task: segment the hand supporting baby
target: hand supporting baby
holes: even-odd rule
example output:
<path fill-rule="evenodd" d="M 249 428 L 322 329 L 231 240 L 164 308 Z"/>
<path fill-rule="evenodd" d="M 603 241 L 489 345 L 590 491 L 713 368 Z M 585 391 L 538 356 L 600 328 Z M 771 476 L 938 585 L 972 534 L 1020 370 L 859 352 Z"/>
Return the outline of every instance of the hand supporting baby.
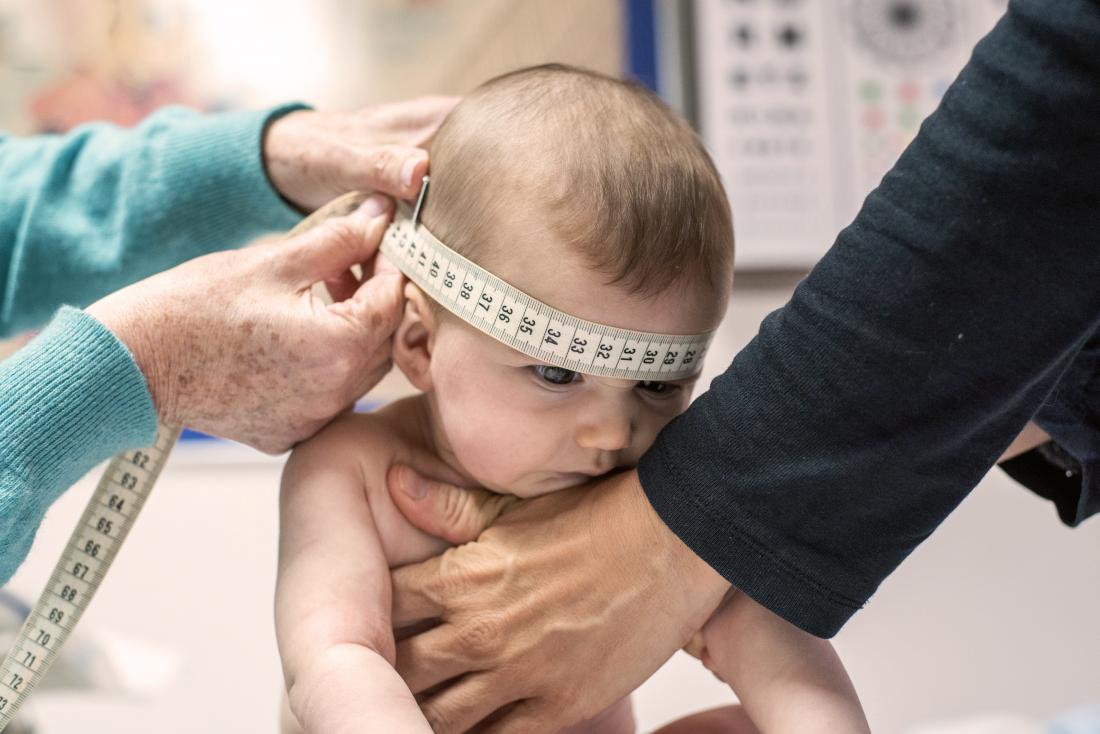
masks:
<path fill-rule="evenodd" d="M 487 682 L 481 696 L 471 696 L 461 680 L 426 703 L 428 720 L 448 722 L 437 734 L 460 734 L 501 707 L 521 701 L 489 730 L 495 732 L 556 732 L 565 724 L 591 717 L 641 684 L 705 623 L 730 587 L 721 576 L 685 548 L 649 507 L 634 472 L 621 473 L 590 484 L 528 500 L 501 502 L 483 490 L 464 490 L 425 480 L 419 485 L 413 472 L 403 469 L 390 473 L 390 497 L 412 523 L 430 533 L 440 533 L 453 543 L 478 540 L 448 551 L 445 564 L 439 558 L 393 571 L 393 621 L 398 627 L 438 616 L 446 624 L 398 643 L 397 669 L 414 693 L 476 669 Z"/>
<path fill-rule="evenodd" d="M 551 732 L 602 709 L 641 683 L 679 648 L 694 642 L 694 652 L 737 693 L 743 705 L 705 712 L 669 725 L 668 733 L 714 731 L 726 733 L 781 732 L 861 733 L 870 731 L 850 680 L 828 642 L 807 634 L 735 590 L 693 554 L 653 515 L 634 471 L 615 475 L 585 486 L 534 499 L 518 500 L 423 478 L 407 467 L 395 467 L 389 474 L 390 498 L 414 526 L 460 545 L 441 563 L 439 558 L 393 571 L 393 620 L 399 626 L 432 616 L 444 620 L 446 632 L 433 631 L 406 639 L 398 644 L 397 669 L 414 692 L 475 670 L 495 681 L 477 699 L 463 694 L 461 677 L 452 696 L 436 695 L 424 705 L 430 719 L 449 723 L 436 734 L 458 734 L 499 708 L 521 700 L 487 730 L 494 732 Z M 500 584 L 506 578 L 537 578 L 537 594 L 522 584 Z"/>

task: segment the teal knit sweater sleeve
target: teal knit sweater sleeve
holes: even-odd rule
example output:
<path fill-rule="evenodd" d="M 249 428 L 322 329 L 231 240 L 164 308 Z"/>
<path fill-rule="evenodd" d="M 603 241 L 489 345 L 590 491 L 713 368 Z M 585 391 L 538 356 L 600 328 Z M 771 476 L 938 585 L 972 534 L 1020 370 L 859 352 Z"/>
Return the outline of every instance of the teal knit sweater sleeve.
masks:
<path fill-rule="evenodd" d="M 35 340 L 0 365 L 0 583 L 6 583 L 27 554 L 37 529 L 49 505 L 92 466 L 124 448 L 151 444 L 156 430 L 156 414 L 143 376 L 126 349 L 107 328 L 80 310 L 65 307 Z"/>
<path fill-rule="evenodd" d="M 84 306 L 122 286 L 209 251 L 239 246 L 265 233 L 290 228 L 299 218 L 270 186 L 262 165 L 261 134 L 272 117 L 301 106 L 291 105 L 263 113 L 243 112 L 203 115 L 182 107 L 165 108 L 130 130 L 103 124 L 85 125 L 64 136 L 0 137 L 0 337 L 40 325 L 63 303 Z"/>
<path fill-rule="evenodd" d="M 0 332 L 5 335 L 39 325 L 63 303 L 85 305 L 122 286 L 208 251 L 238 246 L 268 232 L 286 230 L 300 218 L 272 189 L 263 170 L 260 144 L 264 128 L 272 118 L 298 107 L 289 106 L 265 112 L 202 115 L 180 108 L 163 109 L 132 130 L 91 124 L 64 136 L 0 137 Z M 64 308 L 33 342 L 0 365 L 0 584 L 5 583 L 24 559 L 47 508 L 69 486 L 94 465 L 122 449 L 152 443 L 157 419 L 146 382 L 125 346 L 101 324 L 77 309 Z"/>

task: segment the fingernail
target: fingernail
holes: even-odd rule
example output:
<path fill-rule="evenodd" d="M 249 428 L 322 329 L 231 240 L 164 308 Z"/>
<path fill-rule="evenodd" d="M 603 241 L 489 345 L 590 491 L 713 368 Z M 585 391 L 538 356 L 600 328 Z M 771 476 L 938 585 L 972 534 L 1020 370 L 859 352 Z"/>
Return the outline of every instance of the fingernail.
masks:
<path fill-rule="evenodd" d="M 362 210 L 368 217 L 373 218 L 383 214 L 387 208 L 387 202 L 384 197 L 377 195 L 371 195 L 361 206 Z"/>
<path fill-rule="evenodd" d="M 416 166 L 424 159 L 418 156 L 414 156 L 407 159 L 403 164 L 400 173 L 400 181 L 403 186 L 408 187 L 412 185 L 413 176 Z"/>
<path fill-rule="evenodd" d="M 427 484 L 414 472 L 407 469 L 402 469 L 400 473 L 402 490 L 406 495 L 415 500 L 423 499 L 427 493 Z"/>

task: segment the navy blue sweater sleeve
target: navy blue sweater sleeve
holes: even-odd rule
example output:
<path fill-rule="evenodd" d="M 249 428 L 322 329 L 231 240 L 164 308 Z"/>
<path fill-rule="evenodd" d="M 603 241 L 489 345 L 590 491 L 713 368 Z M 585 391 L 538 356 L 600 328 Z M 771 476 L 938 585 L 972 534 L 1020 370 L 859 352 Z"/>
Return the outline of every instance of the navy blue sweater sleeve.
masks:
<path fill-rule="evenodd" d="M 648 499 L 669 527 L 730 582 L 793 623 L 819 636 L 831 636 L 864 604 L 885 577 L 958 505 L 1052 392 L 1100 322 L 1100 4 L 1094 0 L 1013 0 L 1005 17 L 982 43 L 909 148 L 785 307 L 767 317 L 757 336 L 685 414 L 668 426 L 638 467 Z"/>

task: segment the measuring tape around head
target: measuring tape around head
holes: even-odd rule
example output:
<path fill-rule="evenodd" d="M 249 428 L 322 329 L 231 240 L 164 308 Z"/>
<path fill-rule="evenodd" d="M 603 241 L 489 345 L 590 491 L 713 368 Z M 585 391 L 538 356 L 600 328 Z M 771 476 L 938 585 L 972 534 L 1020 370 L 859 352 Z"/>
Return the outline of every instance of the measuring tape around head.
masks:
<path fill-rule="evenodd" d="M 419 199 L 411 215 L 401 211 L 383 238 L 381 250 L 415 283 L 439 304 L 483 332 L 536 360 L 581 373 L 640 381 L 669 381 L 697 375 L 714 332 L 690 335 L 671 335 L 623 329 L 573 317 L 515 288 L 446 246 L 418 221 L 429 181 L 425 176 Z"/>
<path fill-rule="evenodd" d="M 57 562 L 46 586 L 19 632 L 13 645 L 0 665 L 0 731 L 6 728 L 28 696 L 45 674 L 95 594 L 133 525 L 181 432 L 181 428 L 159 424 L 153 445 L 119 454 L 109 463 Z M 344 200 L 333 206 L 323 208 L 301 222 L 287 234 L 289 238 L 310 229 L 328 218 L 348 213 L 360 203 Z"/>

